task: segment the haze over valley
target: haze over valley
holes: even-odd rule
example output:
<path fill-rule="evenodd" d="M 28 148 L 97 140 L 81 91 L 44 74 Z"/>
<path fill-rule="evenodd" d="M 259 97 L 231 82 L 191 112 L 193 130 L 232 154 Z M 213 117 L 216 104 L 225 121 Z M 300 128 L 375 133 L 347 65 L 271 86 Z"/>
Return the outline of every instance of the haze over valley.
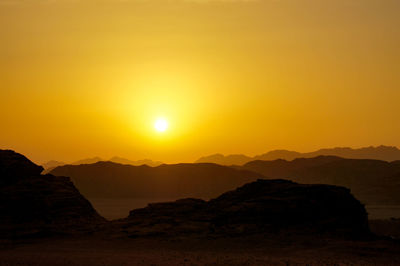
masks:
<path fill-rule="evenodd" d="M 137 166 L 101 161 L 90 164 L 59 166 L 49 172 L 57 176 L 69 176 L 81 192 L 98 207 L 100 212 L 108 218 L 122 218 L 129 212 L 130 206 L 143 207 L 148 203 L 190 197 L 209 199 L 215 197 L 221 193 L 257 179 L 286 179 L 305 184 L 328 184 L 347 187 L 351 189 L 352 193 L 372 210 L 375 217 L 382 217 L 382 212 L 386 212 L 384 218 L 396 217 L 400 219 L 400 200 L 398 191 L 400 191 L 400 161 L 390 162 L 372 159 L 347 159 L 335 156 L 322 155 L 314 158 L 299 158 L 291 160 L 278 159 L 270 161 L 266 160 L 259 160 L 251 161 L 241 166 L 225 166 L 208 163 L 180 164 L 151 167 L 145 165 Z M 373 152 L 362 154 L 370 158 L 387 156 L 386 151 L 399 151 L 394 147 L 381 147 L 375 148 L 365 148 L 360 151 L 368 150 Z M 325 149 L 327 155 L 333 150 Z M 340 150 L 352 150 L 348 148 Z"/>

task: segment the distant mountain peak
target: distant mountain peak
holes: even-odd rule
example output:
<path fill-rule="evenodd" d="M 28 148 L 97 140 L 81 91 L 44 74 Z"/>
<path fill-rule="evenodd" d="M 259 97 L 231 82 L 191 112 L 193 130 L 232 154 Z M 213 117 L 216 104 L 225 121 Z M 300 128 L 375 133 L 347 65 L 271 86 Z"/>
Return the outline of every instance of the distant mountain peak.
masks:
<path fill-rule="evenodd" d="M 359 148 L 342 147 L 326 148 L 312 152 L 304 153 L 282 149 L 273 150 L 257 156 L 251 157 L 239 154 L 231 155 L 214 154 L 209 156 L 203 156 L 195 162 L 206 162 L 215 163 L 223 165 L 243 165 L 250 161 L 259 160 L 268 160 L 266 161 L 281 159 L 291 161 L 297 158 L 311 158 L 323 155 L 324 156 L 334 156 L 351 159 L 373 159 L 387 161 L 391 161 L 400 160 L 400 150 L 394 146 L 389 146 L 382 145 L 378 146 L 371 146 Z"/>
<path fill-rule="evenodd" d="M 52 160 L 51 160 L 47 162 L 42 164 L 42 166 L 45 170 L 50 169 L 52 169 L 58 166 L 65 165 L 65 163 L 60 161 Z"/>
<path fill-rule="evenodd" d="M 221 154 L 217 153 L 219 154 L 215 154 L 208 156 L 202 157 L 195 162 L 196 163 L 214 163 L 222 165 L 242 165 L 251 160 L 252 160 L 252 157 L 240 154 L 225 155 Z"/>
<path fill-rule="evenodd" d="M 99 157 L 92 157 L 94 158 L 90 158 L 84 159 L 71 163 L 73 165 L 88 164 L 90 164 L 95 163 L 99 161 L 103 161 L 103 159 Z"/>
<path fill-rule="evenodd" d="M 125 164 L 137 166 L 143 165 L 147 165 L 153 167 L 163 164 L 162 162 L 158 161 L 154 161 L 150 159 L 146 159 L 138 160 L 135 161 L 124 158 L 117 156 L 111 157 L 109 161 L 121 164 Z"/>
<path fill-rule="evenodd" d="M 59 166 L 68 165 L 94 164 L 100 162 L 111 162 L 121 164 L 132 165 L 136 166 L 147 165 L 151 167 L 155 167 L 163 164 L 163 162 L 158 161 L 154 161 L 150 159 L 135 160 L 130 160 L 122 157 L 116 156 L 113 157 L 108 160 L 105 160 L 100 157 L 96 156 L 97 157 L 88 158 L 79 160 L 71 163 L 67 163 L 59 161 L 52 160 L 48 162 L 42 164 L 43 168 L 45 169 L 44 173 L 47 173 Z"/>

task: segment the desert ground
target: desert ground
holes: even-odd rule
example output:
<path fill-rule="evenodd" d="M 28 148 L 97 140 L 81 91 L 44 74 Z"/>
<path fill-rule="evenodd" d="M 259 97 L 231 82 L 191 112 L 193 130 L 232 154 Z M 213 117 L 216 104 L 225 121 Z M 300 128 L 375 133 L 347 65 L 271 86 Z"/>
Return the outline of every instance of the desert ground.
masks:
<path fill-rule="evenodd" d="M 371 240 L 337 240 L 326 238 L 310 238 L 291 236 L 255 236 L 244 238 L 195 239 L 175 238 L 171 239 L 159 238 L 139 238 L 135 239 L 123 238 L 113 238 L 105 234 L 95 234 L 76 237 L 59 237 L 55 238 L 23 240 L 10 242 L 6 241 L 1 241 L 0 265 L 139 265 L 400 265 L 400 241 L 388 238 Z M 383 225 L 378 224 L 372 227 L 376 229 Z"/>

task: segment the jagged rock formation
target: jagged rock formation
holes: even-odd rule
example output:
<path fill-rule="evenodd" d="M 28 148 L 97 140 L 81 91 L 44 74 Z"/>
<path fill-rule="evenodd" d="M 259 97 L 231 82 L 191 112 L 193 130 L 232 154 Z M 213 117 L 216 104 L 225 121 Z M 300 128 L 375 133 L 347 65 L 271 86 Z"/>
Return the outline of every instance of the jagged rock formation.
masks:
<path fill-rule="evenodd" d="M 131 237 L 154 235 L 178 236 L 183 235 L 220 235 L 224 236 L 235 235 L 286 232 L 291 232 L 295 234 L 330 234 L 336 236 L 359 237 L 369 235 L 367 214 L 363 205 L 351 195 L 347 188 L 325 185 L 304 185 L 284 180 L 259 180 L 252 183 L 247 184 L 235 190 L 227 192 L 216 198 L 209 201 L 205 201 L 197 199 L 184 199 L 173 202 L 149 204 L 146 208 L 131 211 L 128 218 L 114 223 L 120 227 Z"/>
<path fill-rule="evenodd" d="M 22 155 L 9 150 L 0 150 L 0 236 L 5 237 L 17 237 L 31 235 L 39 235 L 57 233 L 68 233 L 81 230 L 89 230 L 105 220 L 98 215 L 91 205 L 79 192 L 67 177 L 57 177 L 50 175 L 39 175 L 43 170 L 42 166 L 37 166 Z"/>

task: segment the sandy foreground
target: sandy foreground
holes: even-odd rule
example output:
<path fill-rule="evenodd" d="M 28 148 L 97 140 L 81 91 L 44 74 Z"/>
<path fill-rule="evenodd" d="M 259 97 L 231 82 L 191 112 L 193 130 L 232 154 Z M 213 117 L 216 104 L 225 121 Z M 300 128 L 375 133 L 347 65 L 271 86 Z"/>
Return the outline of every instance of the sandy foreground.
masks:
<path fill-rule="evenodd" d="M 164 239 L 160 238 L 146 239 L 114 239 L 98 236 L 91 236 L 87 237 L 48 239 L 12 242 L 2 241 L 0 253 L 0 265 L 137 265 L 400 265 L 400 242 L 385 240 L 363 241 L 349 241 L 326 239 L 298 239 L 294 242 L 286 238 L 280 239 L 255 238 L 199 239 Z"/>

